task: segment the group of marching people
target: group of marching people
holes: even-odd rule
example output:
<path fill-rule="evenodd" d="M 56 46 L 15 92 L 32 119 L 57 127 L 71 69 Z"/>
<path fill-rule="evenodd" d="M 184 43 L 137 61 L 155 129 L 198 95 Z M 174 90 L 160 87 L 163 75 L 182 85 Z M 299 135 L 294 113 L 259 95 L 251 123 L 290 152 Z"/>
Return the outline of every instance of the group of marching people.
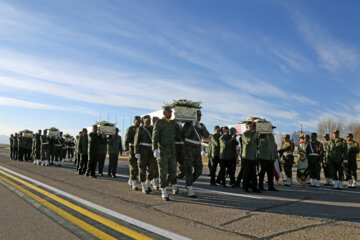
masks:
<path fill-rule="evenodd" d="M 47 130 L 44 130 L 44 134 L 42 134 L 42 130 L 38 130 L 38 133 L 28 136 L 21 132 L 19 133 L 11 134 L 10 139 L 10 158 L 13 160 L 24 161 L 31 161 L 35 164 L 50 165 L 55 164 L 60 164 L 61 161 L 65 159 L 70 159 L 71 161 L 74 157 L 75 144 L 74 140 L 69 141 L 64 139 L 62 136 L 62 132 L 60 132 L 60 136 L 56 137 L 47 135 Z"/>
<path fill-rule="evenodd" d="M 264 176 L 267 172 L 268 182 L 268 190 L 273 191 L 278 191 L 274 186 L 274 176 L 278 180 L 282 174 L 282 169 L 285 173 L 284 186 L 291 186 L 293 183 L 293 176 L 294 155 L 298 158 L 297 165 L 296 178 L 302 186 L 320 187 L 320 181 L 321 167 L 324 171 L 325 181 L 324 186 L 333 186 L 334 189 L 343 189 L 343 181 L 347 179 L 348 183 L 347 188 L 355 188 L 357 185 L 357 156 L 359 152 L 359 145 L 354 139 L 353 134 L 348 133 L 346 139 L 340 138 L 338 129 L 333 132 L 333 136 L 331 139 L 329 134 L 325 134 L 323 142 L 318 141 L 317 133 L 312 133 L 311 136 L 300 133 L 300 142 L 295 153 L 295 145 L 291 140 L 289 135 L 285 135 L 284 139 L 278 150 L 274 137 L 271 133 L 263 134 L 258 134 L 255 130 L 251 121 L 247 122 L 247 131 L 240 136 L 237 141 L 236 132 L 230 133 L 229 128 L 216 126 L 210 140 L 208 153 L 210 176 L 210 185 L 217 186 L 217 184 L 226 187 L 225 175 L 230 178 L 230 185 L 235 188 L 240 186 L 242 181 L 242 188 L 248 193 L 250 187 L 253 192 L 261 192 L 264 188 Z M 239 160 L 238 156 L 240 156 L 241 168 L 237 178 L 235 178 L 236 165 Z M 217 165 L 220 165 L 220 170 L 216 179 Z M 240 154 L 237 153 L 237 149 L 240 149 Z M 237 147 L 240 143 L 241 148 Z"/>
<path fill-rule="evenodd" d="M 230 177 L 230 185 L 235 188 L 241 186 L 245 192 L 253 192 L 258 193 L 264 190 L 264 177 L 267 173 L 268 191 L 278 191 L 274 186 L 274 176 L 278 180 L 283 168 L 285 173 L 284 186 L 292 186 L 293 175 L 294 155 L 298 156 L 296 177 L 301 184 L 316 187 L 320 186 L 321 166 L 324 170 L 325 185 L 332 185 L 336 189 L 343 189 L 344 171 L 348 182 L 348 188 L 356 188 L 357 176 L 357 155 L 359 151 L 359 144 L 353 140 L 353 135 L 349 133 L 346 140 L 339 137 L 339 130 L 334 131 L 331 140 L 329 134 L 324 135 L 324 142 L 320 142 L 316 133 L 305 136 L 301 135 L 297 151 L 294 154 L 295 146 L 287 134 L 279 149 L 272 133 L 257 133 L 254 121 L 246 121 L 246 131 L 237 137 L 236 130 L 223 127 L 215 126 L 214 134 L 210 135 L 205 126 L 201 121 L 201 111 L 197 110 L 197 120 L 183 122 L 172 120 L 172 109 L 165 106 L 163 110 L 163 118 L 152 118 L 148 115 L 134 117 L 134 125 L 127 129 L 123 148 L 122 141 L 117 128 L 114 134 L 106 136 L 95 124 L 88 135 L 86 127 L 81 131 L 75 141 L 67 141 L 62 137 L 62 133 L 57 137 L 47 135 L 47 129 L 41 135 L 41 130 L 31 138 L 22 136 L 23 133 L 11 135 L 11 159 L 23 161 L 23 159 L 44 165 L 50 165 L 65 158 L 67 153 L 69 158 L 73 158 L 75 148 L 75 162 L 78 174 L 96 178 L 95 170 L 98 166 L 98 174 L 103 177 L 104 161 L 109 153 L 108 176 L 115 178 L 116 174 L 119 154 L 125 153 L 129 161 L 129 186 L 134 190 L 139 190 L 137 183 L 140 182 L 142 192 L 148 194 L 153 190 L 161 190 L 161 195 L 164 200 L 169 200 L 167 189 L 170 185 L 173 194 L 178 194 L 179 190 L 177 180 L 185 177 L 187 196 L 193 198 L 197 197 L 193 188 L 193 184 L 202 173 L 203 168 L 202 157 L 202 140 L 210 137 L 208 153 L 210 176 L 210 185 L 227 187 L 226 177 Z M 240 159 L 241 167 L 237 177 L 235 177 L 236 167 Z M 216 177 L 218 164 L 220 169 Z"/>
<path fill-rule="evenodd" d="M 169 197 L 167 189 L 170 185 L 173 194 L 178 194 L 179 190 L 176 180 L 185 178 L 188 197 L 195 198 L 196 195 L 193 189 L 193 184 L 202 173 L 203 166 L 201 154 L 201 144 L 203 138 L 208 138 L 209 134 L 204 124 L 200 123 L 202 114 L 200 110 L 197 111 L 197 119 L 192 121 L 183 122 L 171 120 L 172 114 L 172 108 L 164 106 L 162 119 L 152 118 L 153 125 L 151 125 L 151 117 L 147 115 L 141 118 L 137 115 L 134 119 L 134 125 L 128 128 L 125 137 L 125 153 L 128 157 L 129 161 L 130 177 L 128 183 L 133 190 L 138 190 L 137 181 L 140 181 L 142 192 L 148 194 L 153 190 L 161 190 L 162 199 L 168 201 Z"/>

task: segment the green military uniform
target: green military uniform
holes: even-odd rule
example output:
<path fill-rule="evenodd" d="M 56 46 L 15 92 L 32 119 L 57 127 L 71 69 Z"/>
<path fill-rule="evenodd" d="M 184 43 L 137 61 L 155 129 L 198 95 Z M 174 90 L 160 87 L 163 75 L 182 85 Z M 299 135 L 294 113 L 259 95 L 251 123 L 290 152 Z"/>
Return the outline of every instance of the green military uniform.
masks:
<path fill-rule="evenodd" d="M 138 175 L 139 171 L 138 168 L 137 159 L 135 158 L 134 143 L 135 136 L 137 129 L 136 125 L 129 127 L 126 132 L 125 139 L 125 152 L 129 153 L 128 158 L 129 164 L 130 180 L 135 181 L 137 180 Z"/>
<path fill-rule="evenodd" d="M 163 119 L 158 120 L 155 124 L 153 131 L 152 149 L 153 151 L 158 150 L 160 155 L 157 159 L 158 166 L 160 178 L 160 187 L 163 188 L 167 187 L 169 183 L 173 185 L 177 183 L 176 174 L 176 156 L 175 137 L 176 125 L 175 121 L 163 118 Z"/>
<path fill-rule="evenodd" d="M 25 159 L 26 161 L 30 161 L 31 160 L 32 144 L 33 140 L 32 142 L 32 138 L 30 138 L 26 137 L 25 140 Z"/>
<path fill-rule="evenodd" d="M 331 139 L 328 146 L 327 147 L 327 157 L 329 160 L 330 174 L 335 182 L 334 187 L 334 188 L 339 189 L 343 188 L 342 187 L 343 175 L 343 161 L 347 159 L 348 155 L 348 151 L 346 142 L 344 139 L 340 138 L 334 138 L 336 139 Z"/>
<path fill-rule="evenodd" d="M 77 171 L 79 170 L 80 160 L 79 147 L 79 143 L 80 135 L 78 135 L 76 136 L 75 147 L 75 162 L 77 170 Z"/>
<path fill-rule="evenodd" d="M 75 144 L 74 140 L 70 140 L 72 141 L 66 141 L 67 151 L 67 158 L 69 159 L 73 159 L 74 157 Z"/>
<path fill-rule="evenodd" d="M 49 162 L 50 166 L 52 164 L 54 164 L 56 153 L 56 145 L 55 147 L 56 142 L 56 138 L 53 136 L 49 136 L 49 153 L 50 157 Z"/>
<path fill-rule="evenodd" d="M 312 140 L 307 144 L 306 149 L 304 149 L 307 156 L 308 162 L 308 166 L 311 182 L 311 187 L 319 187 L 320 185 L 320 181 L 321 163 L 323 152 L 323 146 L 320 142 L 316 140 Z"/>
<path fill-rule="evenodd" d="M 78 149 L 80 157 L 80 161 L 78 169 L 79 176 L 85 173 L 87 167 L 88 159 L 88 135 L 83 132 L 84 133 L 80 136 L 79 141 Z M 85 130 L 87 129 L 83 129 L 83 131 Z"/>
<path fill-rule="evenodd" d="M 109 141 L 109 151 L 108 149 L 109 155 L 109 159 L 108 176 L 116 177 L 116 175 L 118 160 L 119 152 L 121 155 L 123 151 L 121 137 L 118 135 L 114 135 Z"/>
<path fill-rule="evenodd" d="M 348 140 L 347 142 L 348 156 L 348 163 L 345 165 L 346 169 L 346 176 L 349 181 L 349 185 L 348 187 L 352 188 L 356 186 L 357 176 L 357 155 L 359 152 L 359 145 L 356 141 L 352 140 Z"/>
<path fill-rule="evenodd" d="M 19 156 L 17 155 L 19 155 L 18 146 L 18 136 L 17 132 L 14 136 L 13 141 L 13 151 L 14 151 L 13 155 L 13 159 L 16 160 L 17 160 Z"/>
<path fill-rule="evenodd" d="M 286 185 L 288 186 L 292 184 L 292 169 L 294 161 L 293 150 L 294 152 L 294 145 L 291 141 L 290 143 L 290 137 L 291 136 L 287 135 L 288 141 L 284 141 L 281 146 L 280 149 L 280 154 L 282 154 L 282 164 L 285 172 L 286 178 L 287 176 L 286 182 L 287 180 Z"/>
<path fill-rule="evenodd" d="M 262 190 L 264 189 L 264 184 L 263 186 L 265 173 L 266 171 L 268 178 L 268 190 L 273 191 L 277 191 L 274 187 L 274 162 L 277 156 L 277 149 L 275 141 L 273 134 L 265 134 L 267 135 L 261 137 L 259 143 L 260 147 L 259 152 L 259 160 L 260 158 L 261 169 L 259 175 L 259 189 Z"/>
<path fill-rule="evenodd" d="M 235 183 L 235 172 L 233 172 L 232 164 L 232 160 L 237 157 L 236 146 L 239 144 L 237 140 L 230 135 L 223 134 L 219 139 L 220 147 L 219 155 L 220 163 L 220 168 L 219 177 L 220 183 L 224 186 L 226 186 L 226 179 L 225 181 L 226 170 L 227 170 L 230 177 L 230 183 L 233 184 Z"/>
<path fill-rule="evenodd" d="M 152 142 L 153 126 L 144 126 L 138 128 L 135 136 L 134 143 L 135 154 L 139 157 L 138 162 L 139 176 L 142 187 L 143 192 L 148 193 L 150 190 L 150 183 L 156 176 L 158 170 L 156 161 L 153 155 L 152 146 Z M 150 122 L 150 116 L 149 119 Z"/>
<path fill-rule="evenodd" d="M 27 145 L 25 137 L 21 136 L 22 135 L 19 135 L 18 140 L 18 148 L 19 156 L 18 160 L 21 161 L 23 161 L 26 154 L 26 149 Z"/>
<path fill-rule="evenodd" d="M 101 137 L 103 136 L 99 136 L 99 144 L 98 161 L 98 171 L 99 175 L 102 175 L 103 173 L 104 164 L 106 159 L 107 149 L 107 141 L 106 137 L 104 138 Z"/>
<path fill-rule="evenodd" d="M 10 159 L 13 159 L 14 157 L 14 138 L 12 134 L 11 135 L 10 139 L 9 137 L 10 143 Z"/>
<path fill-rule="evenodd" d="M 90 176 L 96 178 L 95 171 L 97 165 L 98 159 L 99 149 L 100 141 L 100 137 L 97 132 L 90 132 L 92 133 L 88 134 L 88 155 L 89 159 L 88 160 L 86 172 L 86 176 L 92 175 Z"/>
<path fill-rule="evenodd" d="M 34 154 L 34 159 L 39 160 L 40 160 L 41 154 L 41 135 L 38 133 L 37 132 L 34 136 L 33 147 L 34 145 L 34 152 L 33 156 Z"/>
<path fill-rule="evenodd" d="M 243 185 L 243 189 L 248 192 L 249 187 L 251 187 L 253 192 L 258 192 L 257 185 L 256 169 L 257 151 L 257 140 L 253 132 L 251 131 L 245 131 L 242 135 L 241 139 L 242 143 L 242 160 L 244 168 L 243 171 L 243 176 L 244 180 Z"/>
<path fill-rule="evenodd" d="M 207 138 L 209 137 L 209 133 L 206 128 L 204 124 L 199 123 L 194 126 L 194 122 L 187 122 L 184 126 L 183 132 L 185 152 L 184 160 L 185 162 L 185 166 L 186 186 L 192 186 L 193 184 L 198 178 L 202 173 L 203 165 L 201 155 L 201 141 L 202 137 Z"/>
<path fill-rule="evenodd" d="M 216 182 L 220 182 L 220 178 L 218 175 L 217 181 L 215 181 L 215 178 L 217 167 L 220 163 L 220 157 L 219 159 L 220 153 L 220 144 L 219 140 L 220 138 L 220 134 L 218 133 L 216 133 L 211 136 L 211 137 L 209 145 L 209 152 L 211 157 L 212 167 L 210 173 L 210 184 L 215 185 L 216 183 Z M 218 125 L 217 127 L 216 125 L 215 130 L 219 129 Z"/>
<path fill-rule="evenodd" d="M 325 140 L 323 144 L 324 153 L 322 157 L 323 157 L 323 160 L 322 165 L 324 173 L 325 179 L 325 185 L 332 185 L 332 181 L 329 168 L 329 162 L 327 157 L 328 155 L 328 147 L 330 140 L 329 141 L 330 137 L 329 134 L 325 134 L 324 137 Z"/>
<path fill-rule="evenodd" d="M 177 164 L 179 171 L 177 175 L 177 179 L 181 179 L 185 176 L 185 172 L 184 155 L 185 154 L 184 143 L 182 136 L 182 127 L 181 127 L 178 125 L 177 124 L 175 131 L 175 140 L 176 152 L 176 156 Z"/>
<path fill-rule="evenodd" d="M 50 159 L 50 154 L 49 137 L 46 135 L 41 135 L 40 139 L 41 145 L 41 161 L 49 161 Z"/>

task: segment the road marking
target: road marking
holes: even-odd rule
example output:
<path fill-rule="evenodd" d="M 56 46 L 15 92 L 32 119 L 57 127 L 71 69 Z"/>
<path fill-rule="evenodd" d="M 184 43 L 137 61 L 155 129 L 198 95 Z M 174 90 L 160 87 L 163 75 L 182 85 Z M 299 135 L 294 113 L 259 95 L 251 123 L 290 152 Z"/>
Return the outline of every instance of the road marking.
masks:
<path fill-rule="evenodd" d="M 61 198 L 51 193 L 33 185 L 18 178 L 11 175 L 0 170 L 0 172 L 8 177 L 13 179 L 46 196 L 82 214 L 83 215 L 88 217 L 98 222 L 119 232 L 132 238 L 136 239 L 151 240 L 151 238 L 149 238 L 142 234 L 136 232 L 120 225 L 116 223 L 98 215 L 91 212 L 79 206 Z"/>
<path fill-rule="evenodd" d="M 264 198 L 249 195 L 245 194 L 240 194 L 227 192 L 215 190 L 208 189 L 204 188 L 194 187 L 194 189 L 205 191 L 212 192 L 220 194 L 235 196 L 249 198 L 259 199 L 263 199 Z M 337 192 L 341 192 L 353 194 L 360 194 L 360 192 L 358 191 L 351 191 L 343 189 L 344 190 L 339 190 L 323 187 L 319 187 L 321 188 L 309 188 L 307 189 L 315 190 L 328 191 Z M 116 176 L 125 178 L 129 178 L 129 175 L 119 174 L 116 175 Z M 299 188 L 303 188 L 302 186 L 298 185 L 293 185 L 290 187 L 286 187 L 286 189 L 293 187 Z M 198 178 L 205 179 L 210 179 L 210 177 L 202 175 Z M 76 167 L 72 167 L 64 165 L 63 166 L 63 167 L 71 169 L 76 169 Z M 128 169 L 128 167 L 122 166 L 118 166 L 118 168 L 121 168 Z M 278 183 L 278 186 L 284 187 L 284 185 Z M 183 188 L 185 187 L 181 185 L 180 185 L 179 186 Z M 305 187 L 306 189 L 308 188 L 306 187 Z"/>
<path fill-rule="evenodd" d="M 177 240 L 188 240 L 190 239 L 177 234 L 155 226 L 138 220 L 109 209 L 76 196 L 58 189 L 54 187 L 48 185 L 41 182 L 25 176 L 21 174 L 4 167 L 0 166 L 0 169 L 17 176 L 23 179 L 28 181 L 64 196 L 82 204 L 86 206 L 94 209 L 121 220 L 146 230 L 167 238 Z"/>
<path fill-rule="evenodd" d="M 113 237 L 96 228 L 85 222 L 73 216 L 67 212 L 61 209 L 50 203 L 44 199 L 36 195 L 24 188 L 7 179 L 2 176 L 0 176 L 0 180 L 1 180 L 7 183 L 20 191 L 31 198 L 43 205 L 49 209 L 62 217 L 67 220 L 81 228 L 87 232 L 100 239 L 112 240 L 116 240 L 117 239 Z"/>
<path fill-rule="evenodd" d="M 193 189 L 202 191 L 214 193 L 226 195 L 242 197 L 248 198 L 257 199 L 261 200 L 265 198 L 262 197 L 259 197 L 250 195 L 235 193 L 219 191 L 215 190 L 205 189 L 206 188 L 193 187 Z M 179 185 L 180 187 L 185 188 L 185 186 L 183 185 Z"/>

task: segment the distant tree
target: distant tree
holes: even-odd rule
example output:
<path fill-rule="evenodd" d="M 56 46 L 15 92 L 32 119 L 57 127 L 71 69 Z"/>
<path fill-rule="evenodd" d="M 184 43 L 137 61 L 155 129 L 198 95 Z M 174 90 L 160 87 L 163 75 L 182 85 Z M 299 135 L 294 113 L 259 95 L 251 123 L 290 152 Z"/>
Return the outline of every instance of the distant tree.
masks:
<path fill-rule="evenodd" d="M 324 118 L 318 122 L 318 134 L 321 139 L 323 135 L 327 133 L 328 133 L 331 135 L 334 130 L 339 130 L 341 135 L 343 136 L 345 135 L 344 130 L 345 132 L 345 126 L 343 122 L 338 119 L 329 116 Z"/>
<path fill-rule="evenodd" d="M 358 141 L 359 141 L 360 137 L 360 122 L 358 121 L 353 121 L 349 123 L 347 127 L 348 132 L 353 134 L 354 135 L 354 139 Z"/>

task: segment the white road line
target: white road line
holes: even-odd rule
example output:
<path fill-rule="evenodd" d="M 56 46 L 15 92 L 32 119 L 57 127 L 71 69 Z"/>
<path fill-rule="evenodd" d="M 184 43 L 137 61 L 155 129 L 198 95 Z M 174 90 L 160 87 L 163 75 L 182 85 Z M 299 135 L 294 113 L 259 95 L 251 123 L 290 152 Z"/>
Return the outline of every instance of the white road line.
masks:
<path fill-rule="evenodd" d="M 182 240 L 186 240 L 190 239 L 177 234 L 144 222 L 138 220 L 122 214 L 101 206 L 81 198 L 60 190 L 38 181 L 11 170 L 4 167 L 0 166 L 0 169 L 17 176 L 23 179 L 33 183 L 39 186 L 41 186 L 59 194 L 69 198 L 82 204 L 89 207 L 121 220 L 129 223 L 146 230 L 162 236 L 171 239 Z"/>
<path fill-rule="evenodd" d="M 214 193 L 226 195 L 241 197 L 256 199 L 259 199 L 260 200 L 265 198 L 255 196 L 242 194 L 227 192 L 220 191 L 207 189 L 203 188 L 195 187 L 193 187 L 193 189 L 202 191 Z M 179 185 L 180 187 L 185 188 L 185 186 L 183 185 Z"/>

